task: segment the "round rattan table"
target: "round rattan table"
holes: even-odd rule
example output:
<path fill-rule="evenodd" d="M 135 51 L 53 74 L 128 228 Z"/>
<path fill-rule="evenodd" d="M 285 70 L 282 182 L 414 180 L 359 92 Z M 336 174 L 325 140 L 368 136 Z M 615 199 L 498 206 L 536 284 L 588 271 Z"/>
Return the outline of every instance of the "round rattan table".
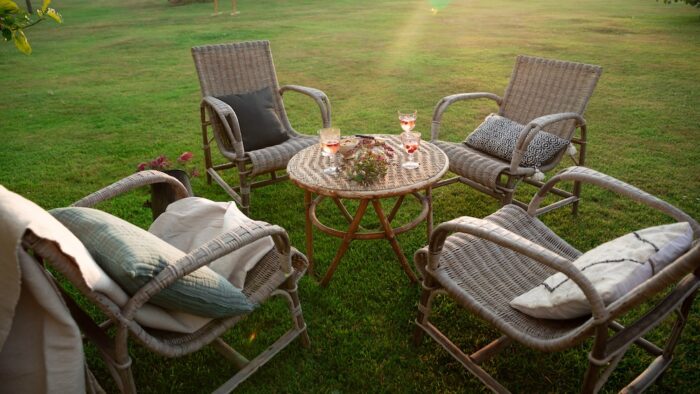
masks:
<path fill-rule="evenodd" d="M 348 180 L 340 174 L 330 175 L 324 173 L 322 169 L 329 165 L 329 159 L 322 156 L 320 145 L 311 146 L 297 153 L 288 163 L 287 172 L 292 182 L 305 190 L 306 240 L 306 254 L 310 261 L 309 272 L 313 275 L 313 226 L 329 235 L 342 238 L 341 244 L 327 271 L 320 282 L 321 286 L 327 286 L 352 240 L 387 239 L 398 258 L 402 268 L 414 283 L 417 279 L 396 239 L 396 235 L 411 230 L 426 219 L 429 237 L 432 227 L 432 187 L 446 172 L 449 164 L 447 156 L 436 146 L 428 142 L 422 141 L 419 149 L 414 155 L 414 159 L 420 164 L 417 169 L 409 170 L 400 166 L 409 156 L 403 148 L 399 137 L 394 135 L 381 135 L 398 155 L 389 167 L 384 179 L 367 186 Z M 325 198 L 331 198 L 349 224 L 347 230 L 339 230 L 328 226 L 320 222 L 316 214 L 316 207 Z M 413 221 L 398 227 L 392 227 L 392 222 L 399 210 L 406 196 L 413 196 L 422 204 L 422 210 Z M 371 202 L 381 225 L 381 231 L 358 231 L 363 217 Z M 388 197 L 398 197 L 388 216 L 384 213 L 380 200 Z M 359 206 L 353 216 L 343 204 L 342 199 L 359 200 Z"/>

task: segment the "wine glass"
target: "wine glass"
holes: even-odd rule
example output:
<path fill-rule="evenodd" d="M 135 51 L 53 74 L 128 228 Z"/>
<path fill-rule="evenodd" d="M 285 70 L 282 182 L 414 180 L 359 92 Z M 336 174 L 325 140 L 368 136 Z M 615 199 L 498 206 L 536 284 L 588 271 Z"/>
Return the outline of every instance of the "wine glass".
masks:
<path fill-rule="evenodd" d="M 324 128 L 319 131 L 321 146 L 322 144 L 322 151 L 326 153 L 331 159 L 331 166 L 324 169 L 323 172 L 330 175 L 338 173 L 338 168 L 336 164 L 336 153 L 338 152 L 340 145 L 340 130 L 337 128 Z"/>
<path fill-rule="evenodd" d="M 319 129 L 317 133 L 318 133 L 319 137 L 319 142 L 321 150 L 321 155 L 324 157 L 330 157 L 331 155 L 330 153 L 326 152 L 327 151 L 323 149 L 324 147 L 324 145 L 322 139 L 320 138 L 322 129 Z"/>
<path fill-rule="evenodd" d="M 403 168 L 408 169 L 415 169 L 419 167 L 419 163 L 414 160 L 414 154 L 418 149 L 420 144 L 421 138 L 421 134 L 417 132 L 405 131 L 400 135 L 402 143 L 404 147 L 409 155 L 408 161 L 404 162 L 402 165 Z"/>
<path fill-rule="evenodd" d="M 402 128 L 404 132 L 411 132 L 415 126 L 415 124 L 417 117 L 417 109 L 412 112 L 406 112 L 398 111 L 398 116 L 401 124 L 401 128 Z"/>

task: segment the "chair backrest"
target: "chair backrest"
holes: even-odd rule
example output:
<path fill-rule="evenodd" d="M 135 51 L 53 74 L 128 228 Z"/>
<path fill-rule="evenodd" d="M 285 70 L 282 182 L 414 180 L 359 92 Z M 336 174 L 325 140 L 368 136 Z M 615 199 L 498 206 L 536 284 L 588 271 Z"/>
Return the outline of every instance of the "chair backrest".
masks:
<path fill-rule="evenodd" d="M 565 112 L 573 112 L 583 114 L 603 69 L 599 66 L 532 57 L 522 56 L 517 57 L 511 78 L 503 99 L 499 114 L 522 124 L 526 124 L 532 120 L 540 116 Z M 575 124 L 574 120 L 555 123 L 546 127 L 546 131 L 564 138 L 569 138 L 573 132 Z"/>
<path fill-rule="evenodd" d="M 235 43 L 192 47 L 192 53 L 200 84 L 202 97 L 209 96 L 219 97 L 224 95 L 250 93 L 268 87 L 272 89 L 275 100 L 275 109 L 286 130 L 290 130 L 291 126 L 287 117 L 279 90 L 279 86 L 271 52 L 269 41 L 250 41 Z"/>

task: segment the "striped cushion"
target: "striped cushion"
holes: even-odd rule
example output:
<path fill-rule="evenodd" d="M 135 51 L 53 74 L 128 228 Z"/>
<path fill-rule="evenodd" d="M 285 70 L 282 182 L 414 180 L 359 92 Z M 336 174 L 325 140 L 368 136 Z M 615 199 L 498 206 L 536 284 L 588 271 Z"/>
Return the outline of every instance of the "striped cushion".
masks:
<path fill-rule="evenodd" d="M 134 294 L 167 266 L 173 264 L 186 254 L 154 235 L 119 218 L 95 209 L 74 207 L 56 209 L 49 211 L 81 241 L 101 268 L 130 295 Z M 149 302 L 167 309 L 182 311 L 205 317 L 215 318 L 239 315 L 252 311 L 254 306 L 239 289 L 235 287 L 223 277 L 206 266 L 200 268 L 178 280 L 151 298 Z"/>
<path fill-rule="evenodd" d="M 510 161 L 519 136 L 525 126 L 509 119 L 492 113 L 467 138 L 464 143 L 473 148 L 504 160 Z M 530 143 L 521 161 L 520 166 L 525 167 L 539 167 L 550 160 L 559 152 L 568 145 L 569 141 L 541 130 Z"/>

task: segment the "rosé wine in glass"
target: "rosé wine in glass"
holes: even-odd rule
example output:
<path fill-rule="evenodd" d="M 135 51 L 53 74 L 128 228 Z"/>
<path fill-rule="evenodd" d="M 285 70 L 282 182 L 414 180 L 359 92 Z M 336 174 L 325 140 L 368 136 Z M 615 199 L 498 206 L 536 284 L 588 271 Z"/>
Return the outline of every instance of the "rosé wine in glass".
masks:
<path fill-rule="evenodd" d="M 414 110 L 413 112 L 404 112 L 398 111 L 398 115 L 402 130 L 405 132 L 409 132 L 414 129 L 417 117 L 417 111 Z"/>
<path fill-rule="evenodd" d="M 340 145 L 340 130 L 337 128 L 326 128 L 319 130 L 320 142 L 322 149 L 322 154 L 331 158 L 331 166 L 324 169 L 323 171 L 325 174 L 334 175 L 338 173 L 338 168 L 336 164 L 336 153 L 338 152 Z"/>
<path fill-rule="evenodd" d="M 328 156 L 333 155 L 335 155 L 338 151 L 340 146 L 340 142 L 339 139 L 335 139 L 337 140 L 328 140 L 324 142 L 323 149 L 328 155 Z"/>
<path fill-rule="evenodd" d="M 414 160 L 414 153 L 419 149 L 421 137 L 421 134 L 416 132 L 406 131 L 400 135 L 402 143 L 409 156 L 408 160 L 402 164 L 402 167 L 406 169 L 415 169 L 419 167 L 419 163 Z"/>

